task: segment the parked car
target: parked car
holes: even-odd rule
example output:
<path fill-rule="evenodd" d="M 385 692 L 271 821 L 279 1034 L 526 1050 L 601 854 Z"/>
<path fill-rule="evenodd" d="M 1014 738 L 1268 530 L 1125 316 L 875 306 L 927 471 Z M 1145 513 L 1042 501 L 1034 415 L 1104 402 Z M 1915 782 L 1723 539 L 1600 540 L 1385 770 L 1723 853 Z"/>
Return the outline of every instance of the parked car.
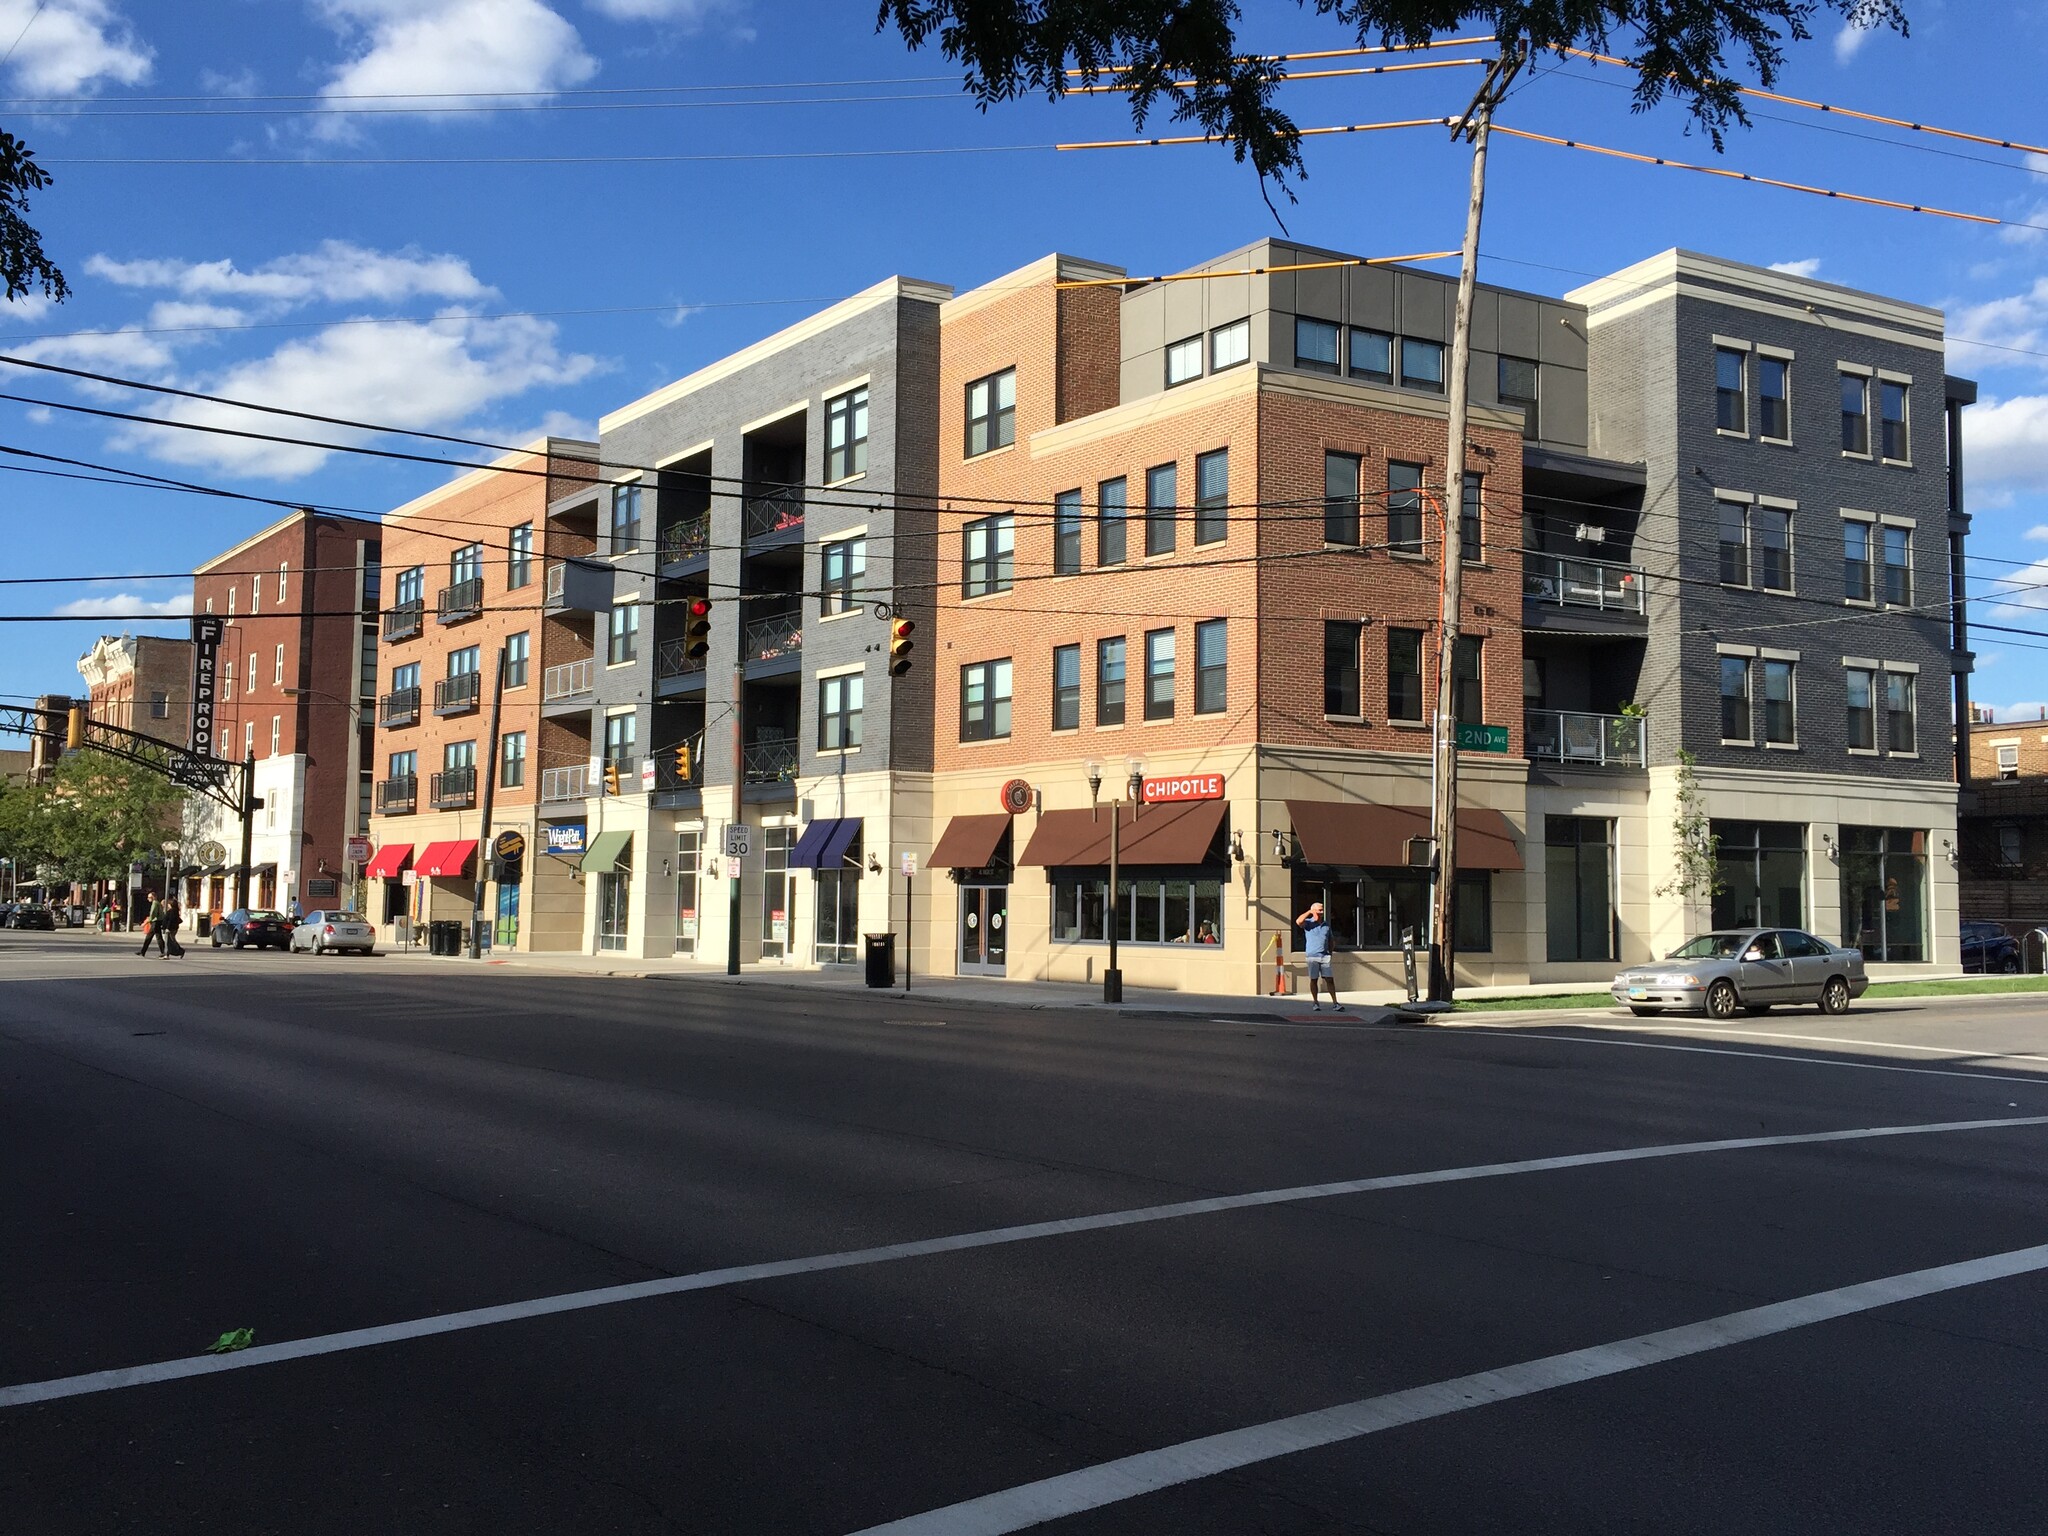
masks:
<path fill-rule="evenodd" d="M 9 926 L 17 929 L 54 931 L 56 924 L 54 915 L 50 908 L 31 904 L 21 904 L 14 908 L 8 919 Z"/>
<path fill-rule="evenodd" d="M 333 911 L 314 911 L 306 914 L 292 930 L 288 946 L 290 950 L 320 954 L 342 951 L 370 954 L 374 952 L 375 929 L 357 913 Z"/>
<path fill-rule="evenodd" d="M 1973 973 L 2018 974 L 2023 969 L 2019 942 L 1995 921 L 1972 920 L 1961 923 L 1961 955 L 1964 971 Z"/>
<path fill-rule="evenodd" d="M 21 904 L 17 902 L 0 903 L 0 928 L 11 927 L 13 916 Z"/>
<path fill-rule="evenodd" d="M 250 946 L 285 949 L 289 944 L 293 924 L 283 913 L 268 909 L 235 909 L 222 917 L 212 930 L 211 941 L 214 948 L 230 945 L 238 950 Z"/>
<path fill-rule="evenodd" d="M 1833 946 L 1797 929 L 1745 929 L 1714 931 L 1694 938 L 1660 962 L 1628 968 L 1615 976 L 1610 995 L 1638 1016 L 1667 1011 L 1703 1012 L 1715 1019 L 1728 1019 L 1740 1011 L 1761 1015 L 1777 1004 L 1815 1004 L 1824 1013 L 1841 1014 L 1868 988 L 1862 952 Z"/>

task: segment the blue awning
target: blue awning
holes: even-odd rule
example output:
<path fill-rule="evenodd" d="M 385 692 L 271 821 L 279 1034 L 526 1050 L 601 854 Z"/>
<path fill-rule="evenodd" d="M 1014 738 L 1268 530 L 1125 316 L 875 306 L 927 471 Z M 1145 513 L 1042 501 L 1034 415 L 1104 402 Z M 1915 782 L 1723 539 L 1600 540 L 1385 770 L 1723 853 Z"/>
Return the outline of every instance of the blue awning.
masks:
<path fill-rule="evenodd" d="M 806 828 L 789 854 L 788 863 L 789 868 L 836 869 L 842 865 L 846 851 L 861 831 L 862 818 L 821 818 L 812 821 Z"/>

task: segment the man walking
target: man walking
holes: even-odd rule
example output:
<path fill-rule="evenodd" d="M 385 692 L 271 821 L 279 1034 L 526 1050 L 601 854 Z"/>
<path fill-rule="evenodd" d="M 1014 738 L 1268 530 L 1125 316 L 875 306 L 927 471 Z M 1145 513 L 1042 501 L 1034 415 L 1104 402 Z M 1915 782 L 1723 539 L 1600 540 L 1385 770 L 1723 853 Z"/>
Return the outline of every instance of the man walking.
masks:
<path fill-rule="evenodd" d="M 1321 902 L 1315 902 L 1295 920 L 1304 933 L 1306 966 L 1312 1001 L 1312 1011 L 1322 1012 L 1317 981 L 1328 987 L 1333 1011 L 1342 1009 L 1335 992 L 1331 953 L 1332 932 Z"/>
<path fill-rule="evenodd" d="M 145 955 L 149 952 L 153 941 L 161 942 L 158 920 L 160 904 L 152 890 L 144 892 L 144 922 L 142 942 L 137 952 L 138 956 Z"/>

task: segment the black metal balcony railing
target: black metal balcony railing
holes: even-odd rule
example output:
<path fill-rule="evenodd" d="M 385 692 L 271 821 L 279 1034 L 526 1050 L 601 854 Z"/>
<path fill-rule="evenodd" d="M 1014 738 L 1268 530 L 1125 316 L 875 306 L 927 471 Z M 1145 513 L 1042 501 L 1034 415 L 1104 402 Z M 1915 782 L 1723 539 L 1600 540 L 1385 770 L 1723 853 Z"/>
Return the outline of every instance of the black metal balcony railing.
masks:
<path fill-rule="evenodd" d="M 376 809 L 379 814 L 410 814 L 415 810 L 417 795 L 417 778 L 413 774 L 382 779 L 376 785 Z"/>
<path fill-rule="evenodd" d="M 743 536 L 748 539 L 759 539 L 791 529 L 801 529 L 804 519 L 804 493 L 801 485 L 774 485 L 761 487 L 746 493 L 743 500 Z"/>
<path fill-rule="evenodd" d="M 594 658 L 585 658 L 547 668 L 543 676 L 543 704 L 590 694 L 594 691 Z"/>
<path fill-rule="evenodd" d="M 384 613 L 382 637 L 388 643 L 415 637 L 421 633 L 423 625 L 423 602 L 420 598 L 396 603 Z"/>
<path fill-rule="evenodd" d="M 1642 717 L 1548 710 L 1525 711 L 1525 744 L 1529 759 L 1578 766 L 1643 768 L 1647 763 L 1647 720 Z"/>
<path fill-rule="evenodd" d="M 743 782 L 750 784 L 767 784 L 787 782 L 794 779 L 798 770 L 798 748 L 794 739 L 777 739 L 749 743 L 744 747 L 742 766 Z"/>
<path fill-rule="evenodd" d="M 708 515 L 701 515 L 679 521 L 661 530 L 659 541 L 659 561 L 664 565 L 703 558 L 708 555 L 710 542 L 710 519 Z"/>
<path fill-rule="evenodd" d="M 544 803 L 585 799 L 589 793 L 589 771 L 586 763 L 568 767 L 544 768 L 541 775 L 541 799 Z"/>
<path fill-rule="evenodd" d="M 479 705 L 482 679 L 480 673 L 467 673 L 445 678 L 436 682 L 434 692 L 434 712 L 438 715 L 449 715 L 474 711 Z"/>
<path fill-rule="evenodd" d="M 657 756 L 656 788 L 660 791 L 697 788 L 703 784 L 704 768 L 703 754 L 704 738 L 701 732 L 690 740 L 690 772 L 687 777 L 678 771 L 673 751 Z"/>
<path fill-rule="evenodd" d="M 679 636 L 662 642 L 657 646 L 655 668 L 657 679 L 680 677 L 705 672 L 706 658 L 692 658 L 687 655 L 687 640 Z"/>
<path fill-rule="evenodd" d="M 745 662 L 769 661 L 801 655 L 802 635 L 801 612 L 794 610 L 750 620 L 742 632 L 742 657 Z"/>
<path fill-rule="evenodd" d="M 1642 567 L 1620 563 L 1568 558 L 1532 553 L 1524 558 L 1524 594 L 1527 599 L 1562 606 L 1592 608 L 1610 612 L 1639 615 L 1644 613 L 1645 576 Z"/>
<path fill-rule="evenodd" d="M 457 582 L 440 590 L 437 599 L 437 622 L 446 624 L 474 617 L 482 612 L 483 582 L 480 577 Z"/>
<path fill-rule="evenodd" d="M 420 717 L 421 693 L 417 686 L 396 690 L 382 696 L 378 702 L 377 719 L 380 729 L 415 724 Z"/>
<path fill-rule="evenodd" d="M 599 788 L 604 793 L 610 793 L 610 782 L 615 773 L 619 794 L 623 795 L 637 793 L 641 788 L 641 759 L 637 754 L 621 753 L 605 757 L 600 766 Z"/>
<path fill-rule="evenodd" d="M 430 803 L 437 809 L 470 807 L 475 804 L 477 780 L 474 764 L 444 770 L 430 775 Z"/>

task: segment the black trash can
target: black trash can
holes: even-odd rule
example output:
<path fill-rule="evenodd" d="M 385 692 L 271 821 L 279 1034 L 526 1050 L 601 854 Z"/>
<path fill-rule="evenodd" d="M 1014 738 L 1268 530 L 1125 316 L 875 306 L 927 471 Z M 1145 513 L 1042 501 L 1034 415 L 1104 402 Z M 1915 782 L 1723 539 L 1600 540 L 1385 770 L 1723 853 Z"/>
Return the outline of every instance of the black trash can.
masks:
<path fill-rule="evenodd" d="M 458 956 L 461 952 L 461 937 L 462 925 L 458 920 L 434 921 L 429 927 L 429 951 L 431 955 L 446 956 Z"/>
<path fill-rule="evenodd" d="M 885 989 L 893 987 L 895 979 L 895 936 L 893 932 L 865 934 L 865 981 L 869 988 Z"/>

